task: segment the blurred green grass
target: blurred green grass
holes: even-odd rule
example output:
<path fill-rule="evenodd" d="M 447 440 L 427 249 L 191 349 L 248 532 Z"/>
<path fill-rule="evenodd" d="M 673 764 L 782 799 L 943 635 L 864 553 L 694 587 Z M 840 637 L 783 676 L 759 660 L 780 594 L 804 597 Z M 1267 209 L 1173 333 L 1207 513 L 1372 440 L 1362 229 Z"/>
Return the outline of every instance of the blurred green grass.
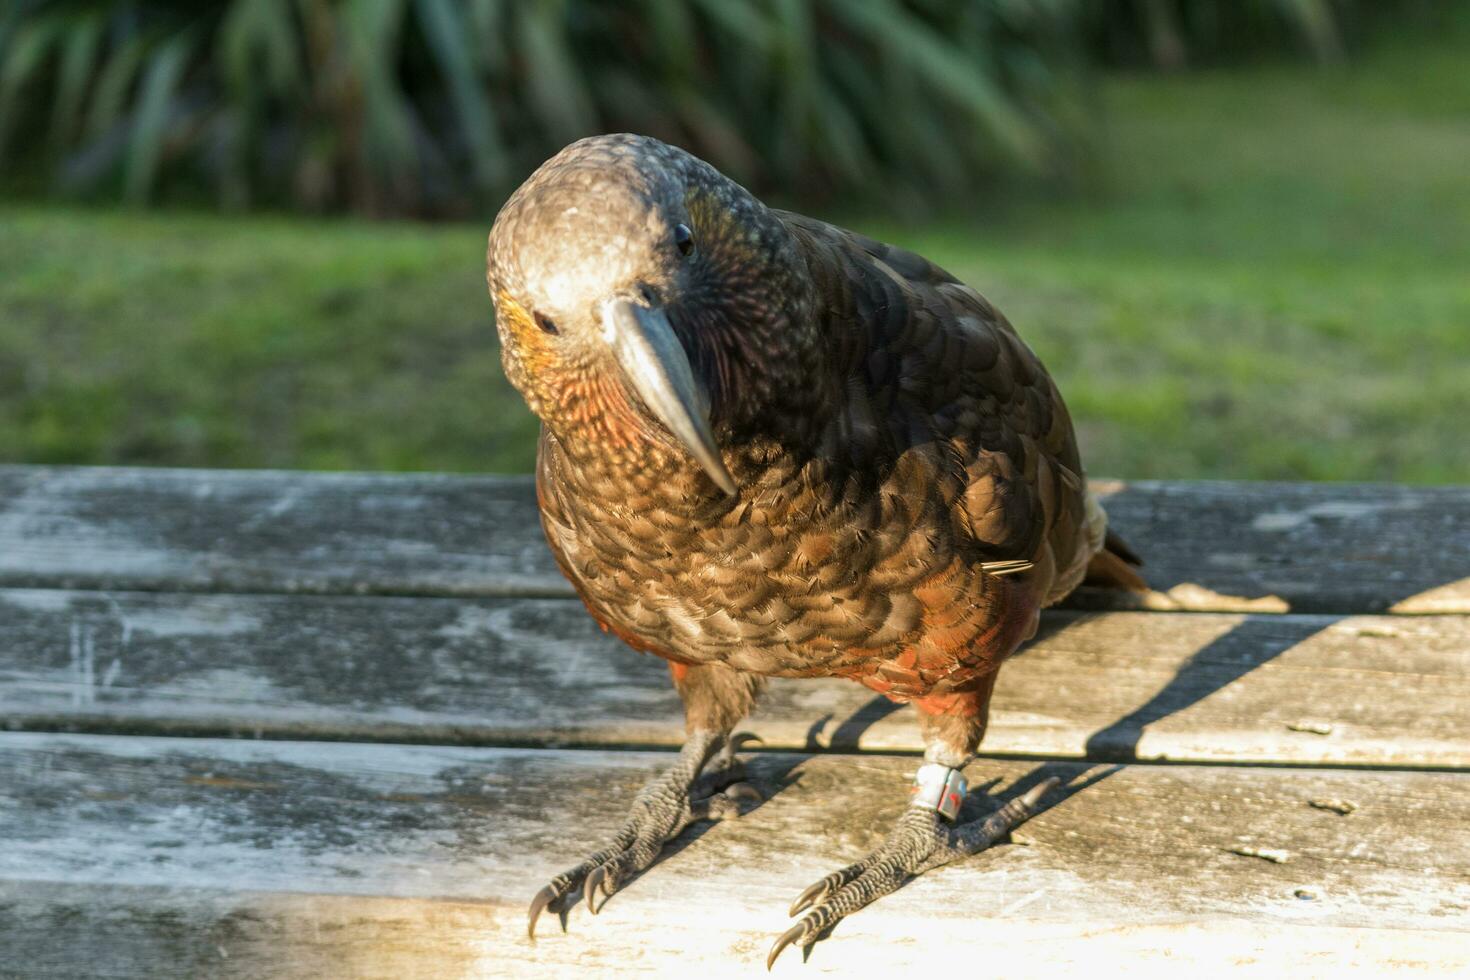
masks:
<path fill-rule="evenodd" d="M 1095 188 L 1063 198 L 1024 190 L 995 195 L 977 218 L 903 227 L 829 216 L 927 254 L 987 294 L 1014 322 L 1055 374 L 1078 424 L 1090 473 L 1136 477 L 1284 478 L 1470 483 L 1470 178 L 1470 88 L 1463 83 L 1464 38 L 1447 36 L 1435 44 L 1383 44 L 1347 69 L 1265 67 L 1107 81 L 1100 102 L 1110 132 Z M 481 270 L 485 225 L 435 226 L 90 210 L 0 204 L 0 458 L 8 461 L 458 471 L 528 470 L 537 426 L 501 376 Z"/>

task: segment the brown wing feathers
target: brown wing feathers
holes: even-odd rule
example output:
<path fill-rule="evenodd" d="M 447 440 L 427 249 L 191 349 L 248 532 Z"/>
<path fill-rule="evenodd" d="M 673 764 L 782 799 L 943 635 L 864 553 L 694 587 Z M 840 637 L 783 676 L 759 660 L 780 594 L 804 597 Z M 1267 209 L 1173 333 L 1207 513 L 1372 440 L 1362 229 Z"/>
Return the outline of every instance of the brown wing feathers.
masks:
<path fill-rule="evenodd" d="M 976 293 L 921 257 L 796 215 L 783 215 L 800 247 L 813 283 L 835 394 L 815 445 L 805 445 L 784 424 L 780 404 L 744 444 L 723 447 L 744 490 L 738 501 L 691 515 L 692 488 L 675 480 L 630 492 L 610 476 L 569 466 L 547 435 L 538 471 L 552 549 L 597 619 L 639 648 L 687 663 L 720 662 L 754 674 L 847 675 L 894 697 L 910 698 L 962 688 L 984 676 L 1034 628 L 1036 610 L 1078 579 L 1091 556 L 1080 466 L 1066 409 L 1039 363 L 1001 316 Z"/>

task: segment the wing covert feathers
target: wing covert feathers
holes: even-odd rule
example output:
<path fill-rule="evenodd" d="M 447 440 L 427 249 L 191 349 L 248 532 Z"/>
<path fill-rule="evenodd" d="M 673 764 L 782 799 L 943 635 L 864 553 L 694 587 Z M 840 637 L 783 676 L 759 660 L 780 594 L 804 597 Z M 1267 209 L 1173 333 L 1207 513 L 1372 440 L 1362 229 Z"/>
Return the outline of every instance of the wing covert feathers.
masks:
<path fill-rule="evenodd" d="M 1106 517 L 1086 488 L 1069 415 L 1043 365 L 1000 313 L 975 291 L 921 257 L 798 215 L 783 215 L 809 270 L 829 374 L 812 385 L 833 395 L 815 422 L 816 443 L 801 442 L 814 425 L 772 406 L 760 429 L 731 434 L 721 447 L 742 491 L 737 500 L 706 499 L 695 491 L 700 474 L 637 482 L 570 461 L 551 436 L 542 436 L 538 481 L 552 551 L 595 617 L 634 646 L 682 663 L 721 663 L 741 672 L 790 676 L 846 676 L 899 700 L 974 689 L 1036 628 L 1037 611 L 1077 586 L 1094 563 L 1131 552 L 1107 548 Z"/>

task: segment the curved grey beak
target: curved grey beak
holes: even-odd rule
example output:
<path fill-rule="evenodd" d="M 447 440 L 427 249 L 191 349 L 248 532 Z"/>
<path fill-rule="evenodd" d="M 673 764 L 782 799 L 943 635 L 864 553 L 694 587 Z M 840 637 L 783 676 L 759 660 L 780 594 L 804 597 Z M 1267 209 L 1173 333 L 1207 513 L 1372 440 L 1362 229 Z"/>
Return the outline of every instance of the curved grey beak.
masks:
<path fill-rule="evenodd" d="M 693 372 L 687 356 L 676 336 L 665 312 L 627 299 L 613 299 L 604 304 L 602 315 L 602 332 L 627 377 L 642 400 L 700 464 L 709 476 L 730 496 L 736 495 L 737 487 L 721 457 L 708 421 L 708 398 Z"/>

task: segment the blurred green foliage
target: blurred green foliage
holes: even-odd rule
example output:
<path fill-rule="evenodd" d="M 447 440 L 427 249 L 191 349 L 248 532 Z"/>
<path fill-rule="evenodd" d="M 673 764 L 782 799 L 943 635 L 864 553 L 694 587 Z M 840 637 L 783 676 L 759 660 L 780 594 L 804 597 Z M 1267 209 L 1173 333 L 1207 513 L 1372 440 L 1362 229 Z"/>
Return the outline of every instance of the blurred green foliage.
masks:
<path fill-rule="evenodd" d="M 989 185 L 1001 173 L 1075 177 L 1093 116 L 1079 79 L 1089 64 L 1144 59 L 1165 67 L 1272 48 L 1308 50 L 1325 60 L 1340 54 L 1342 31 L 1382 4 L 1335 0 L 501 0 L 11 0 L 0 17 L 0 158 L 8 162 L 9 186 L 143 202 L 158 198 L 414 216 L 485 214 L 544 157 L 579 136 L 601 131 L 638 130 L 685 146 L 747 184 L 811 204 L 845 198 L 899 212 Z"/>
<path fill-rule="evenodd" d="M 1100 159 L 1099 196 L 997 195 L 979 218 L 909 226 L 854 213 L 821 213 L 931 256 L 994 299 L 1047 362 L 1075 414 L 1090 473 L 1134 477 L 1290 478 L 1470 482 L 1470 329 L 1470 126 L 1470 91 L 1464 83 L 1470 24 L 1432 37 L 1380 43 L 1337 71 L 1281 66 L 1109 80 L 1098 102 L 1111 134 Z M 502 377 L 481 269 L 487 222 L 435 226 L 0 205 L 0 458 L 8 461 L 443 470 L 527 470 L 537 425 Z"/>

